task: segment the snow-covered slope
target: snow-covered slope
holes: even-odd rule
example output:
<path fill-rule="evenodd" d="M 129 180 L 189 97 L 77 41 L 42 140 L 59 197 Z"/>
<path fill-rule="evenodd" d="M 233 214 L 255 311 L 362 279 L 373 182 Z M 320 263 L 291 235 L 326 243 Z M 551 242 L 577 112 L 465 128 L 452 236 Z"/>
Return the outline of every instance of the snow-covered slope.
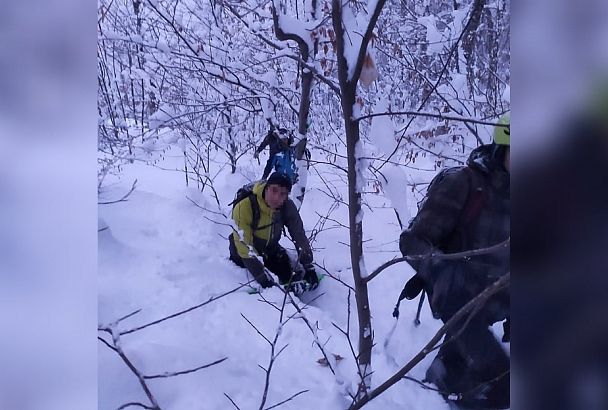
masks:
<path fill-rule="evenodd" d="M 290 303 L 286 303 L 280 322 L 284 294 L 278 289 L 265 290 L 261 295 L 249 295 L 242 289 L 184 314 L 120 337 L 120 345 L 131 362 L 145 376 L 190 369 L 225 358 L 221 363 L 198 371 L 169 378 L 148 379 L 147 384 L 162 409 L 181 410 L 235 408 L 227 396 L 241 409 L 259 409 L 265 387 L 266 373 L 261 367 L 268 368 L 272 347 L 257 331 L 272 341 L 279 332 L 275 353 L 286 347 L 273 363 L 265 408 L 272 406 L 299 392 L 305 391 L 283 405 L 281 409 L 340 409 L 349 406 L 348 392 L 356 392 L 357 372 L 349 341 L 335 326 L 345 329 L 349 326 L 353 348 L 357 350 L 357 322 L 354 295 L 350 294 L 350 321 L 348 310 L 349 288 L 328 276 L 314 296 L 319 296 L 307 306 L 300 304 L 308 321 L 315 329 L 317 339 L 327 351 L 345 357 L 334 366 L 336 375 L 316 361 L 324 356 L 314 342 L 315 336 Z M 227 215 L 235 190 L 248 179 L 241 175 L 220 174 L 214 185 L 221 204 L 219 210 L 208 189 L 202 194 L 194 188 L 185 188 L 183 174 L 135 163 L 125 168 L 120 180 L 109 181 L 101 199 L 107 201 L 121 197 L 137 178 L 137 187 L 126 201 L 99 206 L 99 324 L 106 325 L 136 310 L 140 312 L 120 322 L 116 329 L 126 331 L 198 305 L 247 281 L 246 271 L 229 262 L 227 237 L 230 229 L 220 211 Z M 394 305 L 404 283 L 412 274 L 411 268 L 405 263 L 393 265 L 370 283 L 370 298 L 375 345 L 373 357 L 373 385 L 379 385 L 415 355 L 440 326 L 425 306 L 420 327 L 412 326 L 417 302 L 404 302 L 401 306 L 401 316 L 388 346 L 384 343 L 395 322 L 391 315 Z M 314 235 L 315 262 L 345 283 L 352 285 L 347 229 L 336 222 L 347 226 L 348 211 L 344 203 L 328 214 L 335 202 L 329 195 L 329 188 L 346 199 L 346 186 L 328 169 L 325 174 L 310 172 L 302 214 L 308 234 L 320 228 L 319 215 L 328 217 L 322 230 Z M 381 194 L 368 194 L 365 199 L 370 206 L 364 208 L 365 261 L 368 272 L 398 254 L 399 225 L 389 201 Z M 113 350 L 99 342 L 99 409 L 114 409 L 127 402 L 150 404 L 136 376 Z M 440 395 L 405 379 L 367 405 L 368 409 L 447 409 Z M 413 370 L 410 376 L 421 380 L 434 352 Z M 111 343 L 111 336 L 101 331 L 99 335 Z"/>

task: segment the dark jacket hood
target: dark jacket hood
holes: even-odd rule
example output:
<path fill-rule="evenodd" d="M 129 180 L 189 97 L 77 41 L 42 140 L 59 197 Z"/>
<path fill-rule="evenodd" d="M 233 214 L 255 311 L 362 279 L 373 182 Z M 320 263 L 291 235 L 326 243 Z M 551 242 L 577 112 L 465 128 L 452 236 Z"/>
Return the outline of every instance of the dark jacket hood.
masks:
<path fill-rule="evenodd" d="M 494 173 L 492 171 L 499 171 L 506 172 L 503 165 L 506 147 L 494 144 L 485 144 L 487 145 L 482 145 L 474 149 L 469 156 L 467 161 L 467 165 L 473 168 L 478 169 L 486 174 Z"/>

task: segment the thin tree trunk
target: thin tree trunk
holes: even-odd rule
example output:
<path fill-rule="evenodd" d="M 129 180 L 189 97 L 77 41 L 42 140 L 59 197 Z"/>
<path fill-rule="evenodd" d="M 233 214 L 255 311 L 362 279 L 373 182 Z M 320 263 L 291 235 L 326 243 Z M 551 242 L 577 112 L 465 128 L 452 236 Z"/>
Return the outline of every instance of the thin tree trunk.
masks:
<path fill-rule="evenodd" d="M 310 113 L 310 100 L 312 88 L 314 82 L 313 74 L 300 64 L 301 82 L 301 96 L 298 117 L 298 131 L 301 137 L 295 147 L 296 161 L 296 171 L 299 178 L 293 188 L 292 198 L 299 210 L 303 202 L 307 179 L 307 168 L 303 160 L 306 150 L 309 113 Z M 311 51 L 306 41 L 297 35 L 292 33 L 285 33 L 279 23 L 278 11 L 272 8 L 275 33 L 278 39 L 282 41 L 291 40 L 295 41 L 298 45 L 301 58 L 303 62 L 309 61 L 311 57 Z M 312 0 L 310 20 L 316 20 L 317 0 Z M 314 50 L 312 50 L 312 55 L 316 54 L 317 48 L 317 40 L 314 40 Z"/>
<path fill-rule="evenodd" d="M 361 266 L 363 262 L 363 245 L 361 194 L 358 189 L 360 174 L 358 168 L 356 150 L 360 142 L 359 123 L 353 119 L 353 111 L 356 98 L 357 76 L 350 80 L 348 78 L 348 65 L 344 55 L 345 30 L 342 24 L 342 7 L 339 0 L 333 0 L 333 8 L 332 19 L 337 42 L 338 75 L 341 92 L 341 102 L 345 127 L 347 146 L 349 207 L 349 225 L 351 260 L 355 289 L 355 294 L 357 305 L 359 330 L 358 361 L 359 371 L 362 378 L 357 395 L 357 399 L 364 397 L 369 389 L 371 380 L 371 353 L 373 344 L 370 309 L 368 295 L 367 285 L 362 275 Z"/>

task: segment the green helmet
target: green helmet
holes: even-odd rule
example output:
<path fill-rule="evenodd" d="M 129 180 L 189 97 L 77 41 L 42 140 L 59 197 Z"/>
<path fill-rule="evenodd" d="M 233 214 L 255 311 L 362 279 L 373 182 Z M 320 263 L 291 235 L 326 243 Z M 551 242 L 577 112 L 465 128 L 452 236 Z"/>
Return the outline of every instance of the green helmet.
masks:
<path fill-rule="evenodd" d="M 501 126 L 495 126 L 493 136 L 493 142 L 498 145 L 503 145 L 510 146 L 510 112 L 505 113 L 500 119 L 498 123 L 500 125 L 507 125 L 507 127 Z"/>

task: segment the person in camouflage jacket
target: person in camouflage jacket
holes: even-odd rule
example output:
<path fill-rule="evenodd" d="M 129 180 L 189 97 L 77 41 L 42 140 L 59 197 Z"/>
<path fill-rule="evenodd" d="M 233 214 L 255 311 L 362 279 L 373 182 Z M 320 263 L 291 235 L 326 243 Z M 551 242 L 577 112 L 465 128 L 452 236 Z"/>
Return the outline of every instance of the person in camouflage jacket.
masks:
<path fill-rule="evenodd" d="M 486 248 L 499 244 L 510 238 L 510 174 L 509 170 L 510 140 L 510 128 L 496 126 L 493 144 L 479 146 L 471 153 L 466 166 L 449 169 L 441 173 L 429 187 L 427 197 L 416 216 L 400 237 L 400 250 L 404 256 L 463 252 L 470 250 Z M 504 350 L 489 329 L 490 324 L 509 318 L 509 290 L 496 294 L 466 325 L 466 319 L 446 334 L 445 340 L 454 339 L 442 346 L 427 372 L 426 380 L 435 384 L 447 399 L 450 393 L 460 394 L 457 404 L 464 408 L 509 408 L 509 377 L 510 361 Z M 434 317 L 446 322 L 465 304 L 510 270 L 510 248 L 505 246 L 494 252 L 461 260 L 424 259 L 409 262 L 417 273 L 406 285 L 404 290 L 406 299 L 412 299 L 424 289 L 429 296 L 429 301 Z M 509 124 L 506 116 L 500 121 Z M 505 337 L 510 328 L 505 325 Z"/>
<path fill-rule="evenodd" d="M 275 172 L 267 180 L 256 183 L 253 188 L 253 195 L 235 204 L 232 213 L 232 217 L 241 232 L 233 232 L 229 238 L 229 246 L 230 258 L 238 266 L 246 268 L 260 285 L 265 288 L 274 286 L 275 282 L 266 272 L 265 268 L 277 275 L 281 284 L 285 284 L 292 281 L 293 272 L 290 260 L 285 249 L 279 244 L 284 226 L 288 230 L 297 248 L 299 261 L 304 269 L 304 279 L 312 290 L 318 285 L 318 279 L 313 263 L 313 254 L 304 230 L 303 223 L 296 206 L 288 196 L 291 189 L 291 180 L 285 175 Z M 254 205 L 259 211 L 258 226 L 254 226 Z M 256 200 L 256 204 L 251 203 Z"/>

